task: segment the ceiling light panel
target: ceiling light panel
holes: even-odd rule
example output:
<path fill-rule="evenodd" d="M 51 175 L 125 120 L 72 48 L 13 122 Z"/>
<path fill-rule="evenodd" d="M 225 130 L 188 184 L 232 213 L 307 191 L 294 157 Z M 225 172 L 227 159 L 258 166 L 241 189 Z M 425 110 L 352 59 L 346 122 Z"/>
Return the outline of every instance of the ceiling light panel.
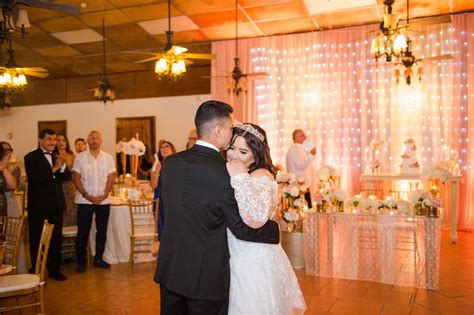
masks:
<path fill-rule="evenodd" d="M 51 35 L 63 42 L 67 44 L 77 44 L 93 42 L 101 41 L 103 36 L 91 29 L 84 29 L 82 30 L 72 31 L 53 33 Z"/>

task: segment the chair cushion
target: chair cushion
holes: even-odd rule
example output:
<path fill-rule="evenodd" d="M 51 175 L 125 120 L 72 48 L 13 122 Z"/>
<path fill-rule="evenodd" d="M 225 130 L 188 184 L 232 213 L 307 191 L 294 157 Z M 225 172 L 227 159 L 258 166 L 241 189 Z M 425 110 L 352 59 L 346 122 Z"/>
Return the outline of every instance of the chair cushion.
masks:
<path fill-rule="evenodd" d="M 40 284 L 40 279 L 38 275 L 28 274 L 19 274 L 21 275 L 16 275 L 0 276 L 0 293 L 4 293 L 13 291 L 29 289 L 36 287 Z"/>
<path fill-rule="evenodd" d="M 0 266 L 0 275 L 4 275 L 7 274 L 13 270 L 13 266 L 12 265 L 8 265 L 4 264 Z"/>

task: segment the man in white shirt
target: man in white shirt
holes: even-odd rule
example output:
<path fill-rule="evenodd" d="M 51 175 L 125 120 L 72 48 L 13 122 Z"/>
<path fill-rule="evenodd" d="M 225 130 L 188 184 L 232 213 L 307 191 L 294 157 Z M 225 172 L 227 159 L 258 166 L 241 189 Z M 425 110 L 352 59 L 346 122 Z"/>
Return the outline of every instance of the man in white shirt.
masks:
<path fill-rule="evenodd" d="M 303 144 L 306 139 L 306 135 L 302 129 L 297 129 L 293 131 L 293 139 L 294 143 L 290 148 L 286 156 L 286 162 L 287 172 L 295 174 L 297 179 L 305 178 L 305 183 L 304 185 L 308 187 L 308 191 L 306 192 L 305 197 L 309 207 L 311 207 L 311 196 L 309 191 L 309 187 L 311 187 L 312 179 L 312 163 L 317 150 L 314 147 L 308 150 Z"/>
<path fill-rule="evenodd" d="M 96 237 L 96 253 L 94 259 L 94 266 L 102 268 L 110 268 L 110 264 L 103 260 L 103 255 L 105 248 L 107 228 L 110 210 L 110 201 L 109 194 L 114 184 L 116 171 L 113 156 L 101 150 L 101 146 L 103 141 L 102 134 L 98 131 L 94 130 L 89 133 L 87 140 L 89 149 L 81 153 L 75 158 L 73 166 L 73 180 L 77 190 L 75 201 L 78 206 L 78 229 L 76 249 L 77 263 L 78 261 L 77 272 L 81 273 L 86 271 L 86 253 L 89 234 L 93 216 L 95 213 L 97 230 Z"/>

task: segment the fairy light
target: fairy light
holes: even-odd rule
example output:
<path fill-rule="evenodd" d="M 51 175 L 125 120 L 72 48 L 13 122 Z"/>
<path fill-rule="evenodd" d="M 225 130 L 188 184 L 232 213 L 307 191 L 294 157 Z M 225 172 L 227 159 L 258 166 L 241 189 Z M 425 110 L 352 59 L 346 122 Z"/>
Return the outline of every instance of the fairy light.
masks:
<path fill-rule="evenodd" d="M 257 123 L 262 125 L 267 131 L 274 161 L 284 165 L 287 151 L 292 144 L 291 133 L 295 128 L 303 128 L 317 148 L 316 165 L 331 164 L 341 167 L 344 182 L 358 182 L 358 176 L 364 167 L 363 150 L 374 137 L 385 141 L 388 145 L 384 159 L 391 165 L 387 172 L 398 172 L 404 147 L 402 142 L 409 136 L 415 139 L 419 148 L 417 153 L 422 165 L 430 165 L 441 158 L 440 146 L 447 144 L 459 153 L 460 168 L 464 171 L 473 166 L 467 163 L 468 137 L 474 129 L 470 129 L 467 114 L 470 110 L 468 102 L 466 69 L 470 69 L 474 64 L 465 64 L 465 60 L 444 60 L 430 67 L 424 66 L 423 81 L 413 78 L 411 86 L 395 83 L 393 69 L 377 68 L 367 68 L 366 64 L 371 64 L 370 55 L 371 43 L 362 40 L 351 44 L 337 42 L 322 32 L 287 36 L 299 37 L 291 41 L 295 46 L 272 50 L 259 47 L 251 51 L 252 68 L 265 69 L 271 77 L 256 82 Z M 474 33 L 456 29 L 449 25 L 428 26 L 426 34 L 414 35 L 413 41 L 418 44 L 412 49 L 415 56 L 434 56 L 447 53 L 456 56 L 467 54 L 467 47 L 474 39 Z"/>

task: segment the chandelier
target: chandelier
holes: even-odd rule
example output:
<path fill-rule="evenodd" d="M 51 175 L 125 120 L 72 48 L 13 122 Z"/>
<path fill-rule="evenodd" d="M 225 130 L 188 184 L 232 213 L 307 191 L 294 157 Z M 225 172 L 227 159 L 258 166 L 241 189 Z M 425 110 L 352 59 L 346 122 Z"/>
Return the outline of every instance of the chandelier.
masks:
<path fill-rule="evenodd" d="M 26 76 L 25 75 L 21 73 L 17 73 L 15 69 L 8 69 L 7 72 L 3 73 L 0 77 L 0 89 L 5 93 L 11 94 L 20 91 L 24 89 L 27 84 Z"/>
<path fill-rule="evenodd" d="M 384 56 L 387 62 L 391 62 L 394 56 L 397 59 L 403 56 L 404 51 L 408 46 L 407 39 L 398 26 L 398 22 L 401 16 L 397 14 L 392 14 L 392 5 L 394 4 L 394 0 L 385 0 L 384 3 L 387 9 L 387 13 L 383 14 L 383 21 L 381 22 L 379 31 L 377 36 L 373 39 L 371 52 L 374 56 L 376 60 Z"/>
<path fill-rule="evenodd" d="M 113 102 L 116 98 L 115 93 L 107 77 L 106 57 L 105 32 L 105 21 L 103 18 L 102 23 L 102 34 L 103 40 L 102 44 L 103 48 L 102 54 L 103 60 L 102 71 L 102 75 L 97 87 L 93 89 L 94 93 L 94 98 L 98 101 L 104 102 L 104 105 L 109 101 Z"/>
<path fill-rule="evenodd" d="M 156 62 L 155 67 L 155 72 L 160 80 L 161 78 L 167 77 L 173 81 L 176 81 L 180 76 L 186 72 L 185 60 L 181 58 L 179 54 L 180 54 L 188 50 L 185 47 L 175 46 L 171 49 L 171 53 L 167 53 L 163 54 L 161 58 Z M 167 35 L 168 37 L 168 30 Z"/>

